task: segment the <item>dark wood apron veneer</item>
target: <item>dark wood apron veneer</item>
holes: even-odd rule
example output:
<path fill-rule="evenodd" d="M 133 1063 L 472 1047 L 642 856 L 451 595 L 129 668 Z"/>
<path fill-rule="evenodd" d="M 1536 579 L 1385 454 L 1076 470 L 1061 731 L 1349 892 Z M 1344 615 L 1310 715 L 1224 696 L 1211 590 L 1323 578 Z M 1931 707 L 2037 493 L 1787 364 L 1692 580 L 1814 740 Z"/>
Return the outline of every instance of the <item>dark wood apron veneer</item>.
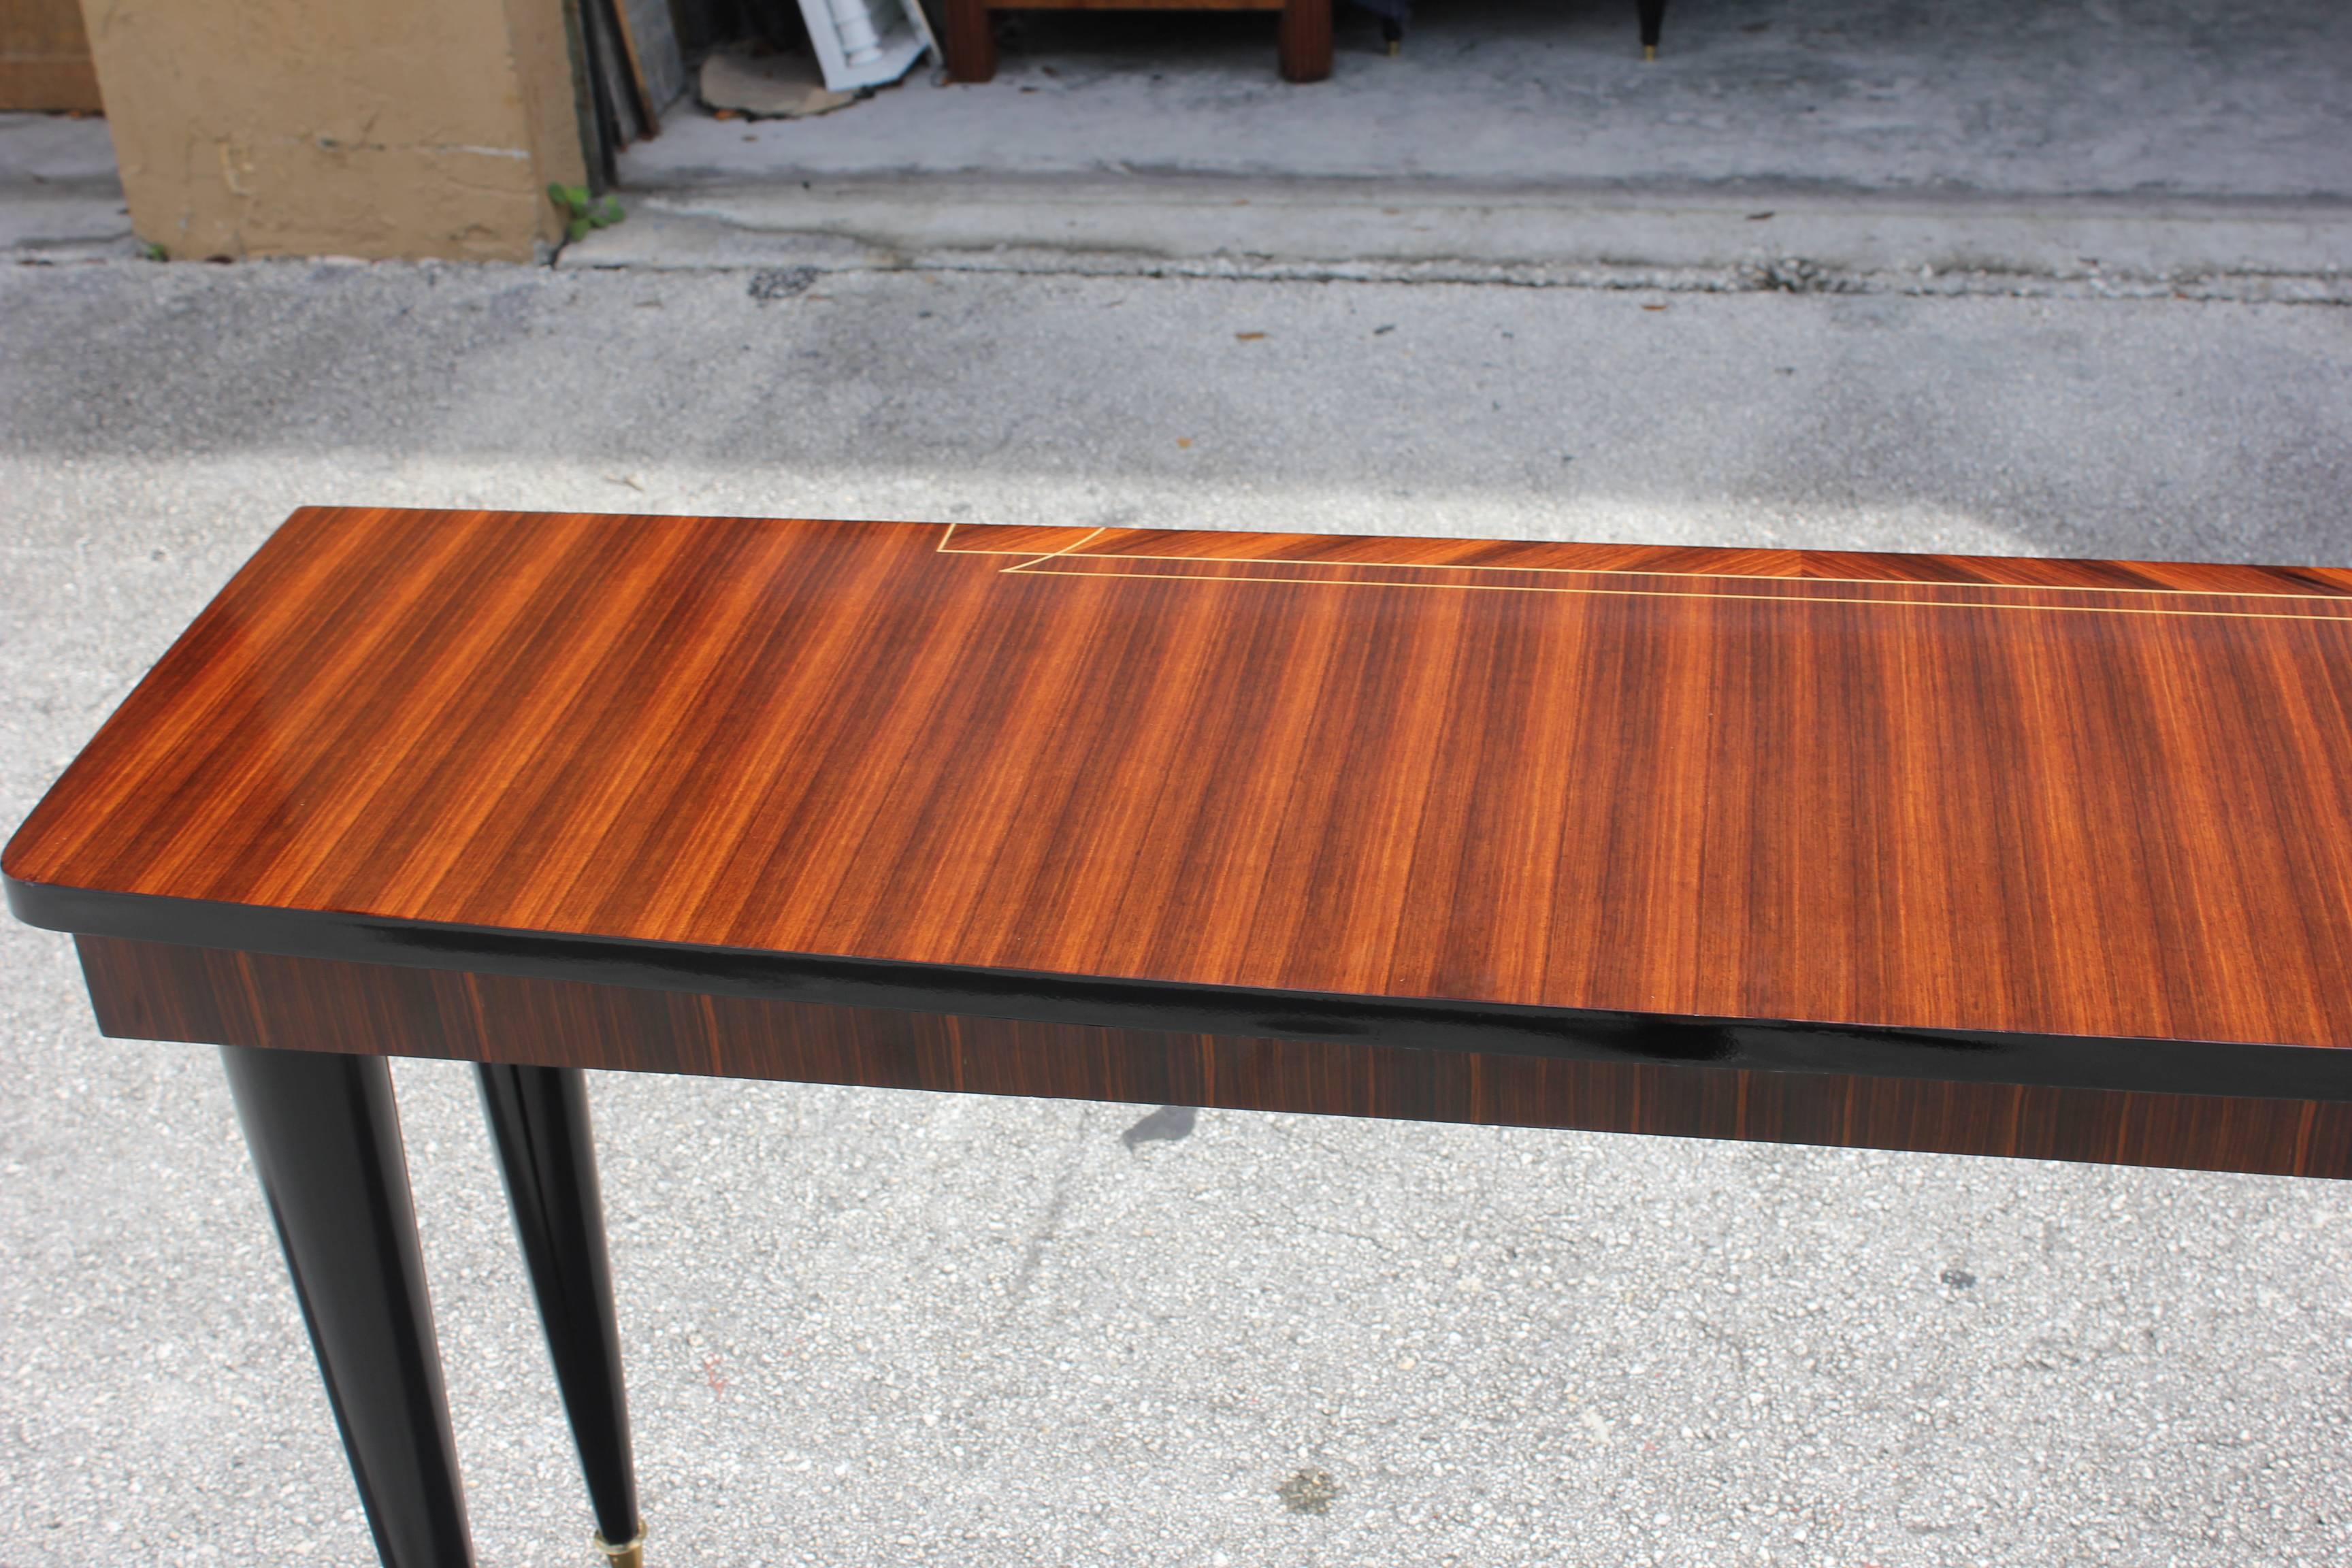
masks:
<path fill-rule="evenodd" d="M 634 1492 L 580 1068 L 1633 1131 L 2338 1177 L 2352 1172 L 2352 571 L 1102 529 L 307 509 L 282 526 L 125 701 L 7 846 L 6 893 L 20 918 L 73 933 L 107 1034 L 221 1044 L 387 1563 L 440 1562 L 464 1519 L 451 1465 L 368 1458 L 443 1406 L 404 1205 L 290 1198 L 289 1184 L 363 1195 L 398 1174 L 384 1055 L 477 1060 L 608 1550 L 633 1561 Z M 383 1390 L 336 1369 L 356 1344 L 417 1368 Z"/>

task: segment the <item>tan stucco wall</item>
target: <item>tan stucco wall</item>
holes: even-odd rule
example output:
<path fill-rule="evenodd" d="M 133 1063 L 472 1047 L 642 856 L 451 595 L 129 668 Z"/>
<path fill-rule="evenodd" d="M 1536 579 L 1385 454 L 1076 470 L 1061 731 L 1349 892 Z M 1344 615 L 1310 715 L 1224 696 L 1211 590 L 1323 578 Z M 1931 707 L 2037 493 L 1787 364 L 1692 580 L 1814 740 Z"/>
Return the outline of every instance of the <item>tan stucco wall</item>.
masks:
<path fill-rule="evenodd" d="M 83 0 L 84 14 L 135 229 L 176 258 L 289 255 L 525 259 L 561 233 L 544 185 L 583 177 L 562 0 Z"/>

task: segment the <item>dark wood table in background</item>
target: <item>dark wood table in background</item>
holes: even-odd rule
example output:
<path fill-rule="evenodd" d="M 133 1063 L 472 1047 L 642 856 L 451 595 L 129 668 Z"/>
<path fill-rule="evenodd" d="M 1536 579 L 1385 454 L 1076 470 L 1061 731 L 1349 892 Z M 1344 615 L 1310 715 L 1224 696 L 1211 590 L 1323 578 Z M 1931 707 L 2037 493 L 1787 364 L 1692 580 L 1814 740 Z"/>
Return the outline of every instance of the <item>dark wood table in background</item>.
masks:
<path fill-rule="evenodd" d="M 1280 13 L 1276 39 L 1278 72 L 1286 81 L 1303 85 L 1326 80 L 1333 70 L 1335 13 L 1342 0 L 945 0 L 944 63 L 950 77 L 963 83 L 983 83 L 993 79 L 999 65 L 993 16 L 1007 11 L 1052 10 L 1134 11 L 1156 10 L 1275 11 Z M 1637 0 L 1637 23 L 1643 60 L 1656 59 L 1666 0 Z M 1393 55 L 1402 38 L 1402 24 L 1383 16 L 1383 26 Z"/>
<path fill-rule="evenodd" d="M 626 1562 L 640 1531 L 582 1068 L 1643 1132 L 2341 1177 L 2352 1172 L 2352 576 L 2348 571 L 1243 533 L 310 509 L 285 524 L 131 693 L 7 847 L 7 895 L 21 919 L 73 933 L 107 1035 L 219 1044 L 384 1563 L 401 1568 L 471 1561 L 384 1057 L 476 1060 L 604 1541 Z"/>

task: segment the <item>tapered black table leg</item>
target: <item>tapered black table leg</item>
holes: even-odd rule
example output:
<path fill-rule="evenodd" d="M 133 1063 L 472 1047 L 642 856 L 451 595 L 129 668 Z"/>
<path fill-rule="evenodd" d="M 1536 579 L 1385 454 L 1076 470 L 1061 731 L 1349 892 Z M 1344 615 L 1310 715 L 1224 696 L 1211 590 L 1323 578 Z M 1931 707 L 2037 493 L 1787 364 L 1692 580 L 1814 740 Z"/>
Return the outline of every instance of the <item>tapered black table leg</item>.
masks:
<path fill-rule="evenodd" d="M 236 1110 L 286 1256 L 357 1485 L 384 1568 L 466 1568 L 474 1561 L 389 1073 L 383 1058 L 225 1046 L 222 1055 Z"/>
<path fill-rule="evenodd" d="M 1660 40 L 1666 0 L 1637 0 L 1637 10 L 1643 58 L 1655 59 Z"/>
<path fill-rule="evenodd" d="M 556 1373 L 581 1458 L 603 1548 L 619 1568 L 636 1568 L 642 1560 L 642 1524 L 635 1478 L 621 1354 L 584 1079 L 577 1069 L 484 1065 L 478 1069 L 486 1113 L 497 1145 Z"/>

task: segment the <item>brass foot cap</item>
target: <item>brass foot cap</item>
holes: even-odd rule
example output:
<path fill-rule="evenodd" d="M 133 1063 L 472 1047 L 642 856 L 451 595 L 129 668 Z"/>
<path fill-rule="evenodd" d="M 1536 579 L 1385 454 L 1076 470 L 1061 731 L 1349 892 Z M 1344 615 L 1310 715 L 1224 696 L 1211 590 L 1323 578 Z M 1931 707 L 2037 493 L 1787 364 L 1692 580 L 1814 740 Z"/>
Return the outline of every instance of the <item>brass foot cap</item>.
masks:
<path fill-rule="evenodd" d="M 1643 58 L 1645 62 L 1654 61 L 1657 58 L 1657 47 L 1654 45 L 1644 45 L 1643 50 Z"/>
<path fill-rule="evenodd" d="M 596 1550 L 606 1557 L 612 1568 L 643 1568 L 646 1528 L 641 1519 L 635 1536 L 625 1542 L 616 1545 L 607 1542 L 600 1531 L 593 1536 L 593 1543 Z"/>

